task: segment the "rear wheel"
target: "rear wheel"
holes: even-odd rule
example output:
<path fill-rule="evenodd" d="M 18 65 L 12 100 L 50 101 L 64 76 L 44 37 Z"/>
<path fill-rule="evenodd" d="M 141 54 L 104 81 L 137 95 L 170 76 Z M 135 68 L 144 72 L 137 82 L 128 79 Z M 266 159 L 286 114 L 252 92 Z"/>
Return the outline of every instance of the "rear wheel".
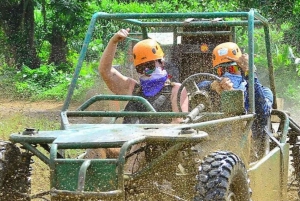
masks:
<path fill-rule="evenodd" d="M 292 180 L 290 186 L 289 185 L 289 190 L 294 190 L 298 191 L 298 198 L 300 198 L 300 161 L 299 157 L 300 153 L 300 146 L 299 133 L 298 133 L 295 131 L 289 131 L 289 138 L 288 142 L 290 143 L 291 161 L 291 164 L 293 168 Z"/>
<path fill-rule="evenodd" d="M 21 152 L 19 148 L 13 144 L 9 142 L 4 141 L 0 141 L 0 201 L 14 200 L 15 201 L 30 201 L 31 179 L 30 181 L 31 171 L 30 165 L 31 163 L 31 158 L 32 154 L 27 152 Z"/>
<path fill-rule="evenodd" d="M 249 181 L 247 173 L 245 166 L 239 157 L 234 154 L 230 152 L 222 152 L 218 151 L 220 152 L 215 152 L 205 157 L 199 168 L 199 171 L 197 177 L 197 182 L 196 189 L 197 193 L 194 200 L 197 201 L 251 201 L 251 191 L 249 187 Z"/>

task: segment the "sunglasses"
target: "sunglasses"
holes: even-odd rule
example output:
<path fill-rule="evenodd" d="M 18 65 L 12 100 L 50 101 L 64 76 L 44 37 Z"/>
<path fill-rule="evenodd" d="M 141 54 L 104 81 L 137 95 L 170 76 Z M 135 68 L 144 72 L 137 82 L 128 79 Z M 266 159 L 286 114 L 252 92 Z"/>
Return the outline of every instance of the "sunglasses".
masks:
<path fill-rule="evenodd" d="M 140 74 L 150 75 L 150 74 L 154 72 L 156 67 L 154 62 L 147 62 L 145 63 L 144 63 L 140 65 L 136 66 L 136 71 Z"/>
<path fill-rule="evenodd" d="M 236 65 L 232 66 L 224 67 L 217 67 L 216 70 L 217 75 L 220 77 L 226 72 L 233 74 L 238 73 L 236 72 L 240 71 L 239 67 Z"/>

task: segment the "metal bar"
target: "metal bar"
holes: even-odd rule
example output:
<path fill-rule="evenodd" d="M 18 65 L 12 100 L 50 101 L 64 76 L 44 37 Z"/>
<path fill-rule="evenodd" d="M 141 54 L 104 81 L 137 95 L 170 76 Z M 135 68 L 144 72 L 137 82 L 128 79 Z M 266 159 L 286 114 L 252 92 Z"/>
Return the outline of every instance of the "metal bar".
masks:
<path fill-rule="evenodd" d="M 97 17 L 100 13 L 96 14 L 94 14 L 91 19 L 90 26 L 89 24 L 88 30 L 86 34 L 82 48 L 80 54 L 74 74 L 70 85 L 69 86 L 68 93 L 63 106 L 62 109 L 62 111 L 66 111 L 70 104 L 71 99 L 75 89 L 77 80 L 79 76 L 80 71 L 87 51 L 88 46 L 91 40 L 92 34 L 94 30 L 96 21 L 97 21 Z"/>
<path fill-rule="evenodd" d="M 185 112 L 182 113 L 178 112 L 146 112 L 126 111 L 81 111 L 67 111 L 66 114 L 69 117 L 129 117 L 127 116 L 134 117 L 147 117 L 151 118 L 156 117 L 166 117 L 173 118 L 180 117 L 184 117 L 189 113 Z"/>
<path fill-rule="evenodd" d="M 79 171 L 78 182 L 78 186 L 77 190 L 78 192 L 82 192 L 84 191 L 86 176 L 87 169 L 88 169 L 91 163 L 91 160 L 85 160 L 81 166 Z"/>
<path fill-rule="evenodd" d="M 124 198 L 125 197 L 124 186 L 124 179 L 123 174 L 124 176 L 125 157 L 127 152 L 132 145 L 140 143 L 144 141 L 145 141 L 146 137 L 145 136 L 141 136 L 141 137 L 131 140 L 128 141 L 124 143 L 120 150 L 120 154 L 119 154 L 117 170 L 118 180 L 118 189 L 121 189 L 123 193 Z"/>
<path fill-rule="evenodd" d="M 177 35 L 180 36 L 196 36 L 211 35 L 232 35 L 232 32 L 230 31 L 202 31 L 200 32 L 177 32 Z M 174 44 L 176 44 L 175 42 Z"/>
<path fill-rule="evenodd" d="M 10 141 L 19 143 L 24 142 L 28 142 L 32 144 L 47 144 L 52 143 L 55 139 L 56 138 L 52 136 L 48 137 L 44 136 L 39 137 L 33 136 L 29 136 L 18 134 L 11 134 L 9 139 Z M 33 151 L 38 150 L 33 147 L 32 145 L 27 144 L 25 145 L 24 143 L 24 145 L 28 150 Z M 29 146 L 31 147 L 26 147 Z M 20 140 L 21 139 L 23 140 Z"/>
<path fill-rule="evenodd" d="M 63 130 L 65 130 L 67 125 L 69 125 L 69 121 L 66 112 L 67 114 L 67 111 L 63 111 L 60 113 L 61 119 L 61 124 L 60 128 Z"/>
<path fill-rule="evenodd" d="M 263 26 L 268 26 L 269 22 L 268 24 L 268 20 L 261 15 L 257 12 L 252 9 L 250 10 L 253 10 L 254 16 L 254 17 L 260 21 L 265 25 Z"/>
<path fill-rule="evenodd" d="M 177 44 L 178 42 L 177 36 L 178 37 L 180 35 L 176 27 L 174 27 L 173 30 L 173 44 Z"/>
<path fill-rule="evenodd" d="M 235 43 L 237 43 L 236 36 L 236 28 L 235 27 L 231 27 L 230 36 L 231 34 L 231 40 Z"/>
<path fill-rule="evenodd" d="M 59 149 L 76 149 L 99 148 L 112 148 L 121 147 L 124 142 L 122 141 L 117 141 L 113 142 L 105 143 L 98 142 L 94 142 L 86 143 L 88 142 L 78 143 L 59 143 L 58 145 Z M 101 138 L 101 136 L 98 137 Z"/>
<path fill-rule="evenodd" d="M 282 134 L 280 139 L 280 143 L 286 143 L 288 133 L 289 125 L 289 118 L 287 114 L 286 113 L 279 110 L 273 109 L 271 113 L 271 115 L 275 115 L 279 117 L 283 123 Z"/>
<path fill-rule="evenodd" d="M 300 126 L 298 125 L 297 124 L 289 115 L 289 127 L 297 133 L 300 133 Z"/>
<path fill-rule="evenodd" d="M 56 187 L 55 172 L 55 160 L 57 157 L 57 149 L 58 151 L 57 146 L 58 148 L 57 144 L 52 144 L 50 151 L 50 160 L 49 164 L 50 170 L 50 188 L 52 188 Z"/>
<path fill-rule="evenodd" d="M 142 26 L 142 33 L 143 39 L 147 39 L 148 38 L 147 29 L 146 28 Z"/>
<path fill-rule="evenodd" d="M 249 102 L 249 113 L 254 113 L 255 111 L 255 104 L 254 81 L 254 40 L 253 42 L 254 34 L 254 11 L 251 9 L 248 15 L 248 37 L 249 39 L 248 43 L 249 53 L 249 64 L 248 82 L 249 88 L 248 86 Z"/>
<path fill-rule="evenodd" d="M 41 152 L 33 146 L 30 144 L 26 142 L 22 141 L 23 142 L 18 142 L 23 145 L 26 149 L 27 150 L 31 152 L 36 156 L 42 161 L 46 164 L 49 165 L 50 163 L 49 157 L 48 159 L 42 152 Z"/>
<path fill-rule="evenodd" d="M 98 95 L 91 98 L 85 102 L 80 106 L 76 109 L 79 111 L 82 111 L 89 107 L 92 104 L 97 101 L 105 100 L 109 100 L 126 101 L 137 101 L 142 103 L 146 108 L 149 111 L 155 112 L 155 110 L 151 104 L 144 98 L 140 96 L 135 96 L 125 95 L 119 96 L 121 95 Z"/>
<path fill-rule="evenodd" d="M 71 165 L 75 163 L 73 162 L 77 162 L 82 163 L 87 160 L 91 160 L 89 159 L 84 159 L 70 158 L 66 158 L 68 159 L 64 158 L 62 159 L 56 158 L 55 161 L 56 164 L 64 164 Z M 91 159 L 92 161 L 96 163 L 100 161 L 103 162 L 105 162 L 107 164 L 116 164 L 119 162 L 114 158 L 104 159 L 94 158 L 96 159 Z M 60 147 L 58 143 L 58 149 L 62 147 L 61 146 Z M 67 148 L 69 148 L 68 146 Z"/>
<path fill-rule="evenodd" d="M 88 198 L 93 198 L 97 199 L 102 198 L 119 198 L 118 200 L 124 200 L 125 198 L 125 196 L 123 196 L 123 199 L 121 199 L 121 194 L 122 196 L 123 192 L 122 190 L 118 190 L 103 192 L 82 192 L 63 190 L 58 190 L 54 188 L 52 188 L 51 191 L 52 197 L 61 197 L 59 196 L 68 197 L 73 197 L 77 199 L 80 198 L 85 200 Z"/>
<path fill-rule="evenodd" d="M 143 22 L 139 21 L 140 20 L 129 19 L 125 19 L 121 21 L 127 22 L 131 24 L 138 25 L 138 26 L 142 26 Z"/>
<path fill-rule="evenodd" d="M 108 19 L 123 19 L 129 21 L 129 20 L 146 19 L 152 19 L 156 18 L 161 19 L 174 19 L 197 18 L 222 18 L 229 17 L 227 18 L 238 17 L 246 17 L 248 16 L 248 12 L 208 12 L 188 13 L 175 13 L 177 14 L 171 13 L 119 13 L 113 14 L 101 12 L 99 12 L 94 14 L 95 18 Z M 136 23 L 139 21 L 133 21 Z"/>
<path fill-rule="evenodd" d="M 210 22 L 211 21 L 205 22 L 207 21 L 203 22 L 204 21 L 186 23 L 184 22 L 179 22 L 175 21 L 177 22 L 143 22 L 143 23 L 141 27 L 200 27 L 198 26 L 205 27 L 222 27 L 241 26 L 247 26 L 249 22 L 245 21 L 228 21 Z M 255 21 L 255 25 L 262 25 L 264 24 L 259 21 Z"/>
<path fill-rule="evenodd" d="M 253 120 L 253 119 L 255 115 L 253 114 L 248 114 L 246 115 L 238 116 L 226 118 L 204 122 L 192 124 L 177 126 L 176 127 L 176 128 L 181 129 L 195 128 L 200 129 L 214 125 L 217 125 L 223 123 L 229 123 L 233 121 L 242 121 Z"/>

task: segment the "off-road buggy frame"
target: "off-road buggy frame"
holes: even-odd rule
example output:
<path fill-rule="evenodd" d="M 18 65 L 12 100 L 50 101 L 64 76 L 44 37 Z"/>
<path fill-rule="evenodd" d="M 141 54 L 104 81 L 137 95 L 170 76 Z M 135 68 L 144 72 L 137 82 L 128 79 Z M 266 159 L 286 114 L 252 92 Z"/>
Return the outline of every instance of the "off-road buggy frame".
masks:
<path fill-rule="evenodd" d="M 248 12 L 219 12 L 197 13 L 113 14 L 98 12 L 93 15 L 83 44 L 78 62 L 61 114 L 61 130 L 45 131 L 27 129 L 22 133 L 11 134 L 9 143 L 2 141 L 0 145 L 0 200 L 30 200 L 50 193 L 51 200 L 235 200 L 241 201 L 252 200 L 286 200 L 288 183 L 289 150 L 293 155 L 293 166 L 295 170 L 296 181 L 300 181 L 299 151 L 298 138 L 300 131 L 299 127 L 284 111 L 277 109 L 268 20 L 252 9 Z M 99 94 L 89 99 L 74 111 L 69 110 L 71 101 L 76 85 L 97 22 L 102 26 L 105 34 L 106 25 L 116 23 L 124 28 L 128 25 L 132 30 L 131 40 L 126 43 L 129 51 L 133 42 L 144 38 L 162 36 L 167 29 L 169 44 L 163 46 L 169 56 L 166 60 L 173 64 L 168 71 L 185 86 L 189 93 L 191 112 L 157 112 L 143 97 Z M 221 111 L 209 111 L 206 97 L 194 85 L 203 79 L 219 79 L 210 74 L 212 49 L 221 42 L 236 41 L 235 31 L 239 27 L 245 27 L 248 34 L 249 74 L 249 112 L 245 114 L 243 93 L 239 91 L 224 92 L 221 97 Z M 269 73 L 269 83 L 274 95 L 274 108 L 271 114 L 278 119 L 277 126 L 273 125 L 264 138 L 263 154 L 254 160 L 251 138 L 251 126 L 255 117 L 254 106 L 254 33 L 256 27 L 264 29 L 266 54 Z M 30 159 L 33 154 L 50 167 L 50 191 L 36 195 L 30 195 Z M 147 112 L 116 111 L 89 111 L 88 108 L 93 104 L 104 101 L 114 101 L 125 102 L 130 100 L 142 102 L 148 110 Z M 120 148 L 119 156 L 115 158 L 104 158 L 66 157 L 64 150 L 98 149 L 99 148 Z M 159 118 L 182 117 L 185 121 L 181 124 L 122 124 L 115 120 L 126 116 Z M 71 119 L 82 117 L 108 117 L 112 119 L 111 123 L 90 124 L 86 123 L 70 123 Z M 127 172 L 127 160 L 143 154 L 145 160 L 133 171 Z M 140 144 L 138 151 L 130 151 L 135 144 Z"/>

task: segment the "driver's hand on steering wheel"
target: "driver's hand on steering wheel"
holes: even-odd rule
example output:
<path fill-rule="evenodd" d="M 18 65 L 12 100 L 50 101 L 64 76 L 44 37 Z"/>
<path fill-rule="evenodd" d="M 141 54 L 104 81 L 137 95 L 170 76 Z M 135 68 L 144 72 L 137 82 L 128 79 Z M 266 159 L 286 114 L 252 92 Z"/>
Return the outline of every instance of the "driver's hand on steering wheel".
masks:
<path fill-rule="evenodd" d="M 219 95 L 222 91 L 227 90 L 233 90 L 233 84 L 230 79 L 226 77 L 222 77 L 221 80 L 222 81 L 216 81 L 216 80 L 212 82 L 210 86 L 212 90 L 216 91 Z"/>

